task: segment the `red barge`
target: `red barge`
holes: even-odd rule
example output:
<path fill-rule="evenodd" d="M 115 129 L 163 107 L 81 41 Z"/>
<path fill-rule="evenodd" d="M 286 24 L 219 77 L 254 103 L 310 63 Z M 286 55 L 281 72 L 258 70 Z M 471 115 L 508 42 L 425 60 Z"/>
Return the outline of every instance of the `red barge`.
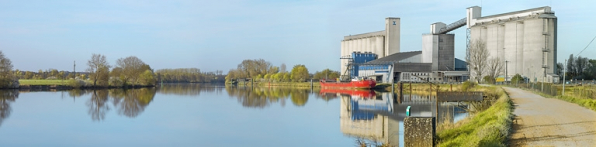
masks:
<path fill-rule="evenodd" d="M 371 79 L 354 79 L 351 81 L 347 82 L 339 81 L 341 82 L 335 81 L 331 81 L 321 80 L 320 82 L 321 88 L 326 89 L 370 89 L 376 86 L 376 81 Z"/>

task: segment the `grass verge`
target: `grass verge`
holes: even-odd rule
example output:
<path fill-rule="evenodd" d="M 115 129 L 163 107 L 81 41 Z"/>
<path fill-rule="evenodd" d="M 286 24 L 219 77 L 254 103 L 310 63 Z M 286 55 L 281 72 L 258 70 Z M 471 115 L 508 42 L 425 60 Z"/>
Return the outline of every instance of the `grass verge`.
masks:
<path fill-rule="evenodd" d="M 461 121 L 453 128 L 440 131 L 437 135 L 437 145 L 440 146 L 506 146 L 506 141 L 511 129 L 512 117 L 512 102 L 509 97 L 501 87 L 497 87 L 496 90 L 500 95 L 499 99 L 489 108 L 470 117 L 465 120 Z"/>
<path fill-rule="evenodd" d="M 19 79 L 19 84 L 22 85 L 68 85 L 69 80 L 29 80 Z"/>
<path fill-rule="evenodd" d="M 577 104 L 583 107 L 590 109 L 594 111 L 596 111 L 596 101 L 595 99 L 591 99 L 579 98 L 571 96 L 555 96 L 557 97 L 552 97 L 555 98 L 560 99 L 568 102 Z"/>
<path fill-rule="evenodd" d="M 311 83 L 309 82 L 269 82 L 254 82 L 255 86 L 266 87 L 270 87 L 268 86 L 275 87 L 294 87 L 309 88 L 311 87 Z M 314 82 L 313 80 L 313 87 L 320 87 L 320 83 L 318 81 Z M 247 83 L 247 86 L 250 86 L 250 83 Z M 238 85 L 242 85 L 240 82 Z"/>

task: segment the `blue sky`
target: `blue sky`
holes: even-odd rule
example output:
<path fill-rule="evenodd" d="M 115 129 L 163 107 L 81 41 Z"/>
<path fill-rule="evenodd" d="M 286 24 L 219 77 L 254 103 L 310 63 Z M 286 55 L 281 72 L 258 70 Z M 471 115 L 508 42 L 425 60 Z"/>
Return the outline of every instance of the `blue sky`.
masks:
<path fill-rule="evenodd" d="M 383 30 L 385 17 L 401 17 L 401 52 L 421 50 L 421 35 L 429 32 L 430 24 L 437 22 L 450 23 L 465 17 L 466 8 L 472 6 L 481 6 L 483 16 L 508 12 L 550 5 L 558 18 L 558 62 L 562 62 L 572 54 L 578 54 L 596 34 L 596 10 L 592 8 L 596 1 L 546 1 L 542 0 L 522 1 L 493 0 L 489 1 L 434 0 L 416 1 L 395 0 L 361 1 L 321 1 L 299 0 L 282 1 L 262 0 L 247 1 L 237 0 L 208 1 L 204 0 L 148 0 L 144 1 L 122 0 L 87 1 L 69 0 L 57 1 L 35 0 L 10 1 L 0 0 L 0 48 L 6 56 L 12 60 L 15 69 L 35 71 L 42 69 L 72 70 L 73 61 L 77 61 L 77 72 L 86 69 L 86 63 L 93 53 L 105 54 L 113 66 L 117 59 L 129 56 L 137 56 L 155 69 L 172 68 L 199 68 L 203 71 L 228 70 L 234 68 L 244 59 L 264 59 L 277 66 L 284 63 L 290 68 L 297 64 L 305 64 L 311 73 L 328 68 L 339 70 L 340 41 L 347 35 Z M 461 59 L 465 58 L 465 29 L 461 28 L 451 32 L 456 34 L 456 57 Z M 580 55 L 590 58 L 596 58 L 596 44 L 590 46 Z"/>

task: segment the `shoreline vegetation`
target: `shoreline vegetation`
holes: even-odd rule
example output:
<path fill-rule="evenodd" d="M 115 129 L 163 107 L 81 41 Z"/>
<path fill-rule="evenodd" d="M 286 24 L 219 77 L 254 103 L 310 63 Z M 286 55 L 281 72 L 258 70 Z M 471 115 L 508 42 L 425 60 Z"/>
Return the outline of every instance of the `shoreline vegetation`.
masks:
<path fill-rule="evenodd" d="M 12 62 L 0 51 L 0 89 L 94 89 L 103 89 L 151 87 L 155 87 L 161 82 L 178 82 L 201 83 L 224 82 L 224 78 L 223 71 L 207 72 L 202 72 L 196 68 L 161 69 L 156 71 L 140 59 L 135 56 L 129 56 L 116 60 L 116 64 L 112 66 L 107 60 L 106 56 L 99 54 L 92 54 L 91 58 L 87 61 L 85 70 L 77 72 L 73 68 L 73 71 L 60 71 L 53 69 L 34 71 L 22 71 L 18 69 L 13 70 Z M 72 66 L 76 68 L 76 61 Z"/>
<path fill-rule="evenodd" d="M 492 104 L 484 110 L 474 113 L 457 123 L 453 124 L 446 123 L 440 124 L 437 128 L 437 137 L 436 142 L 437 146 L 507 146 L 507 140 L 511 131 L 513 113 L 513 103 L 507 93 L 500 87 L 495 86 L 485 87 L 478 86 L 472 90 L 485 92 Z"/>

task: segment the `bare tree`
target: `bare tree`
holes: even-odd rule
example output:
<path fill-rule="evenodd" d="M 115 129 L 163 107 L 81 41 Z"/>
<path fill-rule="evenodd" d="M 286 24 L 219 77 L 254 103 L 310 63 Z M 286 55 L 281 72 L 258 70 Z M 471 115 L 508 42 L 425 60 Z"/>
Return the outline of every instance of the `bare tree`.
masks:
<path fill-rule="evenodd" d="M 487 59 L 489 55 L 488 51 L 486 47 L 486 43 L 484 41 L 480 40 L 476 40 L 470 44 L 469 54 L 468 61 L 467 61 L 470 67 L 470 73 L 475 76 L 475 78 L 479 84 L 480 80 L 486 71 L 485 72 L 485 68 L 487 65 Z"/>
<path fill-rule="evenodd" d="M 501 74 L 503 69 L 503 61 L 499 58 L 492 58 L 487 61 L 488 66 L 488 71 L 487 75 L 491 77 L 492 79 L 493 80 Z M 490 81 L 493 82 L 495 81 Z"/>
<path fill-rule="evenodd" d="M 280 67 L 280 72 L 284 73 L 285 71 L 286 73 L 286 67 L 285 63 L 282 63 Z"/>
<path fill-rule="evenodd" d="M 90 74 L 90 77 L 93 81 L 94 88 L 96 86 L 99 80 L 100 86 L 106 86 L 108 85 L 109 75 L 108 77 L 110 65 L 107 61 L 105 56 L 100 54 L 93 54 L 91 59 L 88 61 L 87 65 L 89 66 L 87 70 Z"/>

